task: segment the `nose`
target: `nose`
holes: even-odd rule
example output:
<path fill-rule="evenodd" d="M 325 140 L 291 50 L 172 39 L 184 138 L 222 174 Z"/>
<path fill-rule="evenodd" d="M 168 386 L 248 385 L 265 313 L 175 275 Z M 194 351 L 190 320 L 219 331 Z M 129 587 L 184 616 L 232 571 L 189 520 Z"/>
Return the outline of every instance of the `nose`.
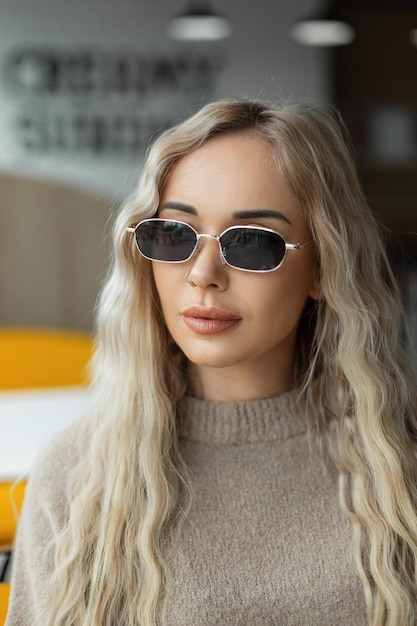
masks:
<path fill-rule="evenodd" d="M 191 267 L 187 273 L 187 282 L 202 289 L 215 288 L 221 291 L 227 288 L 228 282 L 228 267 L 225 263 L 220 251 L 220 243 L 218 237 L 211 235 L 206 235 L 200 236 L 196 250 L 188 263 Z"/>

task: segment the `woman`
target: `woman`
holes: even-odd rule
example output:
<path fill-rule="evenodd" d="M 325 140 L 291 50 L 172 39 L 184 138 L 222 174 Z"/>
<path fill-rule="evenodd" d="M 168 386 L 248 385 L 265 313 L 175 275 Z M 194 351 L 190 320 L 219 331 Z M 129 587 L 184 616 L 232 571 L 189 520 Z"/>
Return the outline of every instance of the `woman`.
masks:
<path fill-rule="evenodd" d="M 242 100 L 213 103 L 156 140 L 149 153 L 137 194 L 122 210 L 114 226 L 114 265 L 100 300 L 94 375 L 95 402 L 90 416 L 58 438 L 33 470 L 17 540 L 8 626 L 34 624 L 45 626 L 233 624 L 307 626 L 410 626 L 417 621 L 416 573 L 417 539 L 416 423 L 411 379 L 402 344 L 402 316 L 399 296 L 375 221 L 367 207 L 340 126 L 332 116 L 303 104 L 276 108 Z"/>

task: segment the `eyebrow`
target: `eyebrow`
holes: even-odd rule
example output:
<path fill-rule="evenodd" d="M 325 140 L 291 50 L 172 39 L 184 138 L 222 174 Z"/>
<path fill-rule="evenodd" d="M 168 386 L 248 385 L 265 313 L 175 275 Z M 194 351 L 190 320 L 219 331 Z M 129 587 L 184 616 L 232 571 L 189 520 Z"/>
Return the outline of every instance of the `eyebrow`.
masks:
<path fill-rule="evenodd" d="M 284 214 L 278 210 L 264 209 L 250 209 L 248 210 L 241 210 L 234 213 L 233 216 L 235 219 L 256 218 L 266 218 L 270 217 L 284 221 L 290 225 L 293 225 L 289 218 Z"/>
<path fill-rule="evenodd" d="M 250 209 L 246 210 L 240 210 L 232 214 L 233 219 L 262 218 L 274 218 L 285 222 L 292 226 L 293 224 L 287 216 L 278 210 L 266 209 Z M 188 214 L 197 216 L 198 213 L 195 207 L 184 203 L 171 201 L 167 201 L 160 206 L 160 210 L 167 209 L 171 209 L 181 211 Z"/>
<path fill-rule="evenodd" d="M 198 214 L 197 210 L 192 206 L 190 205 L 179 202 L 172 201 L 168 201 L 164 203 L 163 203 L 159 210 L 169 209 L 176 210 L 184 212 L 188 214 L 197 216 Z"/>

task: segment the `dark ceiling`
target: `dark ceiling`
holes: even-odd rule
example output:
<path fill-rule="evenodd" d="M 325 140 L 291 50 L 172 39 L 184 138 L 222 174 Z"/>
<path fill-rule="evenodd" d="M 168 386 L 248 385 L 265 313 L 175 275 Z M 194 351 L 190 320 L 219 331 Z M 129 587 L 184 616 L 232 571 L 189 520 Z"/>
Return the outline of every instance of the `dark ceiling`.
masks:
<path fill-rule="evenodd" d="M 386 9 L 398 10 L 405 9 L 417 9 L 417 0 L 333 0 L 332 5 L 336 7 L 342 6 L 345 7 L 359 7 L 365 9 L 365 8 Z"/>

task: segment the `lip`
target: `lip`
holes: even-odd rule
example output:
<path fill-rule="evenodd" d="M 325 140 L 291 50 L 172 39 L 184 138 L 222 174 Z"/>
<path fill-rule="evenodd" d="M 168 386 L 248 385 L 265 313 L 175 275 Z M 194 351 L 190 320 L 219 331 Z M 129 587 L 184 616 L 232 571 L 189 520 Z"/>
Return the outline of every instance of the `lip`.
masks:
<path fill-rule="evenodd" d="M 186 325 L 192 330 L 200 334 L 213 334 L 227 330 L 237 325 L 241 318 L 232 312 L 215 307 L 208 307 L 195 305 L 185 308 L 180 312 Z"/>

